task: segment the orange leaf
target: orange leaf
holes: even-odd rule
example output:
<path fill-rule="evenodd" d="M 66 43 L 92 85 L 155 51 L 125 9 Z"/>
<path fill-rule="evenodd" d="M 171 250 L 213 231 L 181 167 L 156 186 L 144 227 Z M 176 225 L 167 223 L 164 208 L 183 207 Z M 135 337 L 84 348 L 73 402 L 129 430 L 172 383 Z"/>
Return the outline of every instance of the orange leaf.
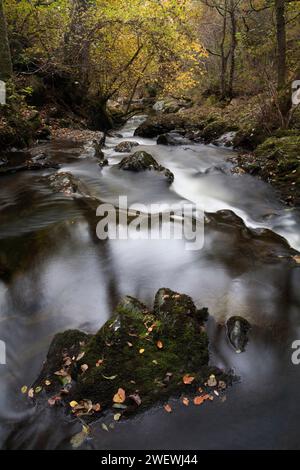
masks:
<path fill-rule="evenodd" d="M 114 403 L 124 403 L 126 396 L 125 391 L 121 388 L 119 388 L 117 393 L 114 395 L 113 399 Z"/>
<path fill-rule="evenodd" d="M 183 378 L 183 383 L 186 384 L 190 384 L 194 381 L 195 377 L 191 376 L 188 374 L 186 374 Z"/>
<path fill-rule="evenodd" d="M 171 413 L 172 411 L 172 407 L 168 404 L 164 405 L 164 408 L 166 412 Z"/>
<path fill-rule="evenodd" d="M 204 401 L 204 400 L 203 396 L 196 396 L 194 399 L 194 404 L 197 405 L 201 405 Z"/>
<path fill-rule="evenodd" d="M 160 341 L 157 341 L 157 347 L 160 349 L 164 348 L 163 347 L 163 345 L 162 341 L 158 340 Z"/>
<path fill-rule="evenodd" d="M 196 405 L 200 405 L 205 401 L 208 399 L 209 399 L 210 395 L 206 394 L 205 395 L 197 396 L 194 398 L 194 404 Z"/>
<path fill-rule="evenodd" d="M 182 400 L 182 402 L 185 406 L 189 406 L 189 399 L 186 397 L 185 396 Z"/>

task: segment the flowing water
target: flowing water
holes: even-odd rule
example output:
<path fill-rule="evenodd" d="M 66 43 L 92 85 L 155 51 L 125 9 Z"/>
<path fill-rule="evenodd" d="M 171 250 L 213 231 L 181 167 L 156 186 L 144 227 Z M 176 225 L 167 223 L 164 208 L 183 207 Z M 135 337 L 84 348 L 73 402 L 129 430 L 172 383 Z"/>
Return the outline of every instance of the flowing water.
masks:
<path fill-rule="evenodd" d="M 132 137 L 140 118 L 134 118 L 120 131 L 123 137 L 109 137 L 106 152 L 110 165 L 101 171 L 90 147 L 62 142 L 46 143 L 32 150 L 33 154 L 44 151 L 62 165 L 60 171 L 68 171 L 81 180 L 92 196 L 100 201 L 116 204 L 119 195 L 127 195 L 129 203 L 175 203 L 183 201 L 198 203 L 213 217 L 214 225 L 206 230 L 203 250 L 187 251 L 182 240 L 120 240 L 100 241 L 96 236 L 96 211 L 80 199 L 51 191 L 46 177 L 55 171 L 22 172 L 0 178 L 0 339 L 6 343 L 6 365 L 0 365 L 0 446 L 9 449 L 57 449 L 70 448 L 70 438 L 81 429 L 78 423 L 53 408 L 33 408 L 21 394 L 20 388 L 33 382 L 37 376 L 54 334 L 69 328 L 77 328 L 93 333 L 108 319 L 120 298 L 127 294 L 135 296 L 151 307 L 156 290 L 164 286 L 191 295 L 197 305 L 209 307 L 208 329 L 212 364 L 227 369 L 232 368 L 242 380 L 228 390 L 226 402 L 216 400 L 202 407 L 184 406 L 177 400 L 171 400 L 174 412 L 167 415 L 160 405 L 134 418 L 118 423 L 108 433 L 102 429 L 101 422 L 112 423 L 109 413 L 92 426 L 91 438 L 83 444 L 83 448 L 100 449 L 132 449 L 299 448 L 298 427 L 300 416 L 298 393 L 300 382 L 300 367 L 292 364 L 292 342 L 300 337 L 300 312 L 299 267 L 288 258 L 286 242 L 276 234 L 283 236 L 293 248 L 300 249 L 299 212 L 282 206 L 271 187 L 249 175 L 232 175 L 227 158 L 233 154 L 231 150 L 219 147 L 196 144 L 167 147 L 156 145 L 155 140 Z M 169 187 L 164 180 L 148 172 L 139 174 L 117 170 L 112 165 L 119 162 L 124 155 L 115 153 L 114 146 L 124 140 L 135 140 L 175 174 L 174 183 Z M 246 352 L 238 355 L 228 343 L 224 323 L 231 315 L 243 315 L 253 326 Z M 242 218 L 248 227 L 255 229 L 270 228 L 263 240 L 249 237 L 230 219 L 226 225 L 216 211 L 229 209 Z"/>

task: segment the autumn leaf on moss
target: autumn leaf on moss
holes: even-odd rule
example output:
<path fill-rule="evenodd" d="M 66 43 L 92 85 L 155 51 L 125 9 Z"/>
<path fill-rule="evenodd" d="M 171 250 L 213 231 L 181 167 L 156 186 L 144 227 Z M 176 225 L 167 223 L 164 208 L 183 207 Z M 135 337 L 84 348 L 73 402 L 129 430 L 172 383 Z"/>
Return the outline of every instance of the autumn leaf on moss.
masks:
<path fill-rule="evenodd" d="M 167 405 L 164 405 L 164 408 L 167 413 L 171 413 L 172 412 L 172 408 L 169 404 L 165 404 Z"/>
<path fill-rule="evenodd" d="M 194 381 L 195 377 L 188 374 L 187 374 L 183 376 L 183 380 L 182 378 L 184 384 L 190 384 Z"/>
<path fill-rule="evenodd" d="M 124 402 L 126 398 L 126 394 L 124 390 L 125 389 L 119 388 L 117 393 L 114 395 L 113 400 L 114 403 L 124 403 Z"/>

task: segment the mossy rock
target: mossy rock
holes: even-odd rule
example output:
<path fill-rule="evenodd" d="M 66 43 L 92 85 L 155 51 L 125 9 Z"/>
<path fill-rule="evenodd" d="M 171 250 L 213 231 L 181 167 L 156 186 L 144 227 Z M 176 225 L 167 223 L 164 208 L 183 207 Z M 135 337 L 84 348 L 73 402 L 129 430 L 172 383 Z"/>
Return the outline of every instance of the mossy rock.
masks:
<path fill-rule="evenodd" d="M 256 127 L 252 127 L 250 128 L 240 129 L 235 136 L 233 140 L 233 147 L 236 148 L 248 150 L 252 151 L 266 139 L 266 134 L 264 130 L 260 128 Z"/>
<path fill-rule="evenodd" d="M 228 377 L 219 370 L 209 366 L 208 338 L 204 328 L 204 323 L 208 314 L 207 309 L 198 310 L 189 296 L 166 289 L 160 289 L 156 295 L 152 312 L 137 299 L 127 296 L 118 305 L 113 316 L 94 336 L 90 337 L 79 331 L 68 331 L 55 337 L 48 353 L 47 360 L 39 377 L 33 387 L 43 387 L 46 379 L 50 381 L 57 380 L 55 372 L 64 368 L 64 358 L 68 355 L 73 358 L 69 369 L 72 379 L 68 395 L 62 397 L 61 403 L 65 403 L 68 411 L 72 411 L 69 404 L 73 399 L 78 403 L 83 400 L 101 404 L 101 411 L 116 406 L 113 399 L 120 388 L 125 391 L 126 397 L 122 404 L 116 404 L 122 408 L 122 413 L 129 414 L 146 408 L 175 394 L 195 390 L 204 383 L 212 372 L 218 377 L 229 381 Z M 185 373 L 195 377 L 193 384 L 188 386 L 183 383 Z M 58 393 L 59 389 L 52 389 L 51 394 Z M 50 393 L 46 392 L 47 399 Z"/>
<path fill-rule="evenodd" d="M 237 127 L 224 121 L 220 120 L 216 120 L 211 122 L 205 126 L 202 132 L 202 137 L 205 143 L 209 143 L 216 139 L 220 137 L 227 132 L 237 130 Z"/>
<path fill-rule="evenodd" d="M 170 185 L 174 180 L 174 176 L 172 172 L 164 167 L 158 164 L 158 162 L 153 158 L 151 154 L 141 150 L 136 152 L 132 155 L 123 158 L 121 162 L 118 165 L 119 168 L 123 170 L 137 172 L 148 170 L 152 170 L 163 175 L 167 180 Z"/>
<path fill-rule="evenodd" d="M 167 133 L 181 127 L 185 127 L 186 121 L 182 115 L 178 114 L 161 114 L 159 115 L 150 117 L 139 126 L 135 131 L 134 135 L 149 138 L 153 138 L 158 136 L 158 135 Z"/>

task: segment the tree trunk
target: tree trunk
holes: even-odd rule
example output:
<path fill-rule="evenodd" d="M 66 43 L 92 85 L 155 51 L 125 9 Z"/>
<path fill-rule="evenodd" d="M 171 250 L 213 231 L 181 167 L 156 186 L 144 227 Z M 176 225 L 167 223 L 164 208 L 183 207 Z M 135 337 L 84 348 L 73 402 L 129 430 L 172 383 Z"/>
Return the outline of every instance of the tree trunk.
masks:
<path fill-rule="evenodd" d="M 220 46 L 221 65 L 220 80 L 220 84 L 221 98 L 222 100 L 226 98 L 227 91 L 226 82 L 226 76 L 228 57 L 225 53 L 225 43 L 227 28 L 227 0 L 225 0 L 224 3 L 223 23 L 223 27 L 222 38 Z"/>
<path fill-rule="evenodd" d="M 88 69 L 89 63 L 90 45 L 89 41 L 85 39 L 85 27 L 84 22 L 85 14 L 89 7 L 89 4 L 88 0 L 72 0 L 72 9 L 69 30 L 65 33 L 64 42 L 64 60 L 65 64 L 72 68 L 76 67 L 79 71 L 78 79 L 79 77 L 85 85 L 88 85 Z"/>
<path fill-rule="evenodd" d="M 6 20 L 3 7 L 3 0 L 0 0 L 0 80 L 7 81 L 12 75 L 12 64 L 10 51 L 8 37 L 7 33 Z"/>
<path fill-rule="evenodd" d="M 237 32 L 236 17 L 234 4 L 234 0 L 230 0 L 230 8 L 231 30 L 231 36 L 230 57 L 230 68 L 229 77 L 228 94 L 229 98 L 233 98 L 233 88 L 235 73 L 235 53 L 237 45 L 236 32 Z"/>
<path fill-rule="evenodd" d="M 285 11 L 285 0 L 275 0 L 276 27 L 277 47 L 277 84 L 278 90 L 284 89 L 286 82 L 286 34 Z"/>

